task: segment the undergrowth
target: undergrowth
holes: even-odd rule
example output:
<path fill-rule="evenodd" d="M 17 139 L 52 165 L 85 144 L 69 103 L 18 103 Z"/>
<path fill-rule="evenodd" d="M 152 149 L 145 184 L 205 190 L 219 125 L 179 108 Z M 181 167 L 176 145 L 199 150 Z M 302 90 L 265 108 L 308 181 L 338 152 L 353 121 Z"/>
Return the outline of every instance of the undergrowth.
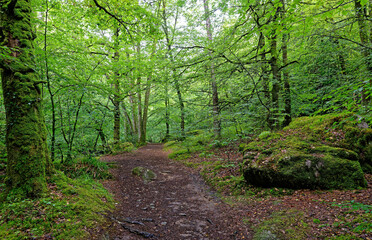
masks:
<path fill-rule="evenodd" d="M 56 168 L 62 171 L 69 177 L 74 178 L 78 177 L 82 175 L 87 175 L 94 179 L 108 179 L 112 177 L 111 172 L 110 174 L 109 170 L 111 166 L 111 163 L 104 162 L 100 161 L 99 157 L 95 157 L 91 155 L 87 155 L 89 156 L 84 156 L 78 157 L 67 163 L 61 163 L 59 162 L 55 163 Z"/>
<path fill-rule="evenodd" d="M 0 236 L 4 239 L 85 239 L 89 237 L 88 229 L 93 227 L 104 220 L 100 214 L 113 208 L 113 201 L 111 195 L 104 189 L 102 185 L 93 180 L 89 175 L 83 175 L 75 179 L 67 178 L 63 172 L 58 172 L 48 180 L 49 193 L 38 199 L 18 199 L 13 196 L 7 196 L 6 200 L 0 204 Z"/>

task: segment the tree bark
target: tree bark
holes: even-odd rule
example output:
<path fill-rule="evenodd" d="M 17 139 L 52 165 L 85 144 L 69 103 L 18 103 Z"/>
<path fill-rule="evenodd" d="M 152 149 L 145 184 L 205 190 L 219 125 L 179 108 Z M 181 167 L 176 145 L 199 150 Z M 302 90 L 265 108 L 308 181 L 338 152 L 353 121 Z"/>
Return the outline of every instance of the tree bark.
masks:
<path fill-rule="evenodd" d="M 284 67 L 283 72 L 284 92 L 284 114 L 285 114 L 283 123 L 283 127 L 288 126 L 292 120 L 291 115 L 291 92 L 289 80 L 289 74 L 286 68 L 287 67 Z M 287 33 L 283 33 L 282 42 L 282 50 L 283 66 L 286 66 L 288 63 L 288 50 L 287 46 L 288 40 L 288 35 Z M 281 18 L 284 19 L 285 15 L 285 0 L 281 0 L 282 4 L 282 11 Z M 283 27 L 284 31 L 287 31 L 286 26 Z"/>
<path fill-rule="evenodd" d="M 271 106 L 272 112 L 270 120 L 269 125 L 271 129 L 278 129 L 279 127 L 279 103 L 280 81 L 280 76 L 278 62 L 277 41 L 277 37 L 276 30 L 275 27 L 272 31 L 270 38 L 270 51 L 271 57 L 269 61 L 271 67 L 272 77 L 271 103 Z M 271 23 L 276 23 L 276 21 L 278 17 L 279 9 L 277 9 L 273 19 Z"/>
<path fill-rule="evenodd" d="M 142 129 L 143 134 L 141 136 L 143 137 L 140 140 L 141 143 L 145 143 L 146 141 L 147 128 L 148 112 L 149 102 L 150 98 L 151 86 L 151 74 L 150 74 L 147 81 L 148 82 L 147 87 L 145 93 L 144 105 L 143 110 L 142 122 L 142 126 L 143 130 Z"/>
<path fill-rule="evenodd" d="M 371 51 L 368 47 L 372 42 L 372 32 L 370 36 L 369 37 L 368 31 L 367 10 L 367 6 L 362 6 L 361 1 L 359 0 L 354 0 L 356 14 L 356 18 L 358 23 L 359 29 L 359 34 L 362 45 L 366 46 L 361 49 L 361 53 L 364 58 L 365 63 L 370 76 L 369 75 L 370 80 L 369 81 L 370 87 L 372 87 L 372 66 Z M 363 89 L 361 99 L 362 97 L 362 104 L 366 105 L 370 103 L 372 99 L 367 100 L 368 96 L 365 89 L 364 91 Z"/>
<path fill-rule="evenodd" d="M 209 52 L 210 57 L 212 62 L 210 68 L 211 79 L 212 97 L 212 106 L 213 120 L 213 124 L 214 134 L 216 138 L 220 138 L 221 134 L 221 123 L 219 115 L 219 103 L 218 92 L 218 88 L 215 75 L 215 71 L 214 66 L 212 52 Z M 206 20 L 206 27 L 208 40 L 211 42 L 213 41 L 212 30 L 212 28 L 209 13 L 209 4 L 208 0 L 203 0 L 204 5 L 204 9 Z"/>
<path fill-rule="evenodd" d="M 117 71 L 117 69 L 115 69 L 114 78 L 114 93 L 113 97 L 114 113 L 114 120 L 113 135 L 113 139 L 116 144 L 120 141 L 120 104 L 121 100 L 120 95 L 120 88 L 119 75 Z M 115 31 L 115 36 L 114 36 L 116 43 L 115 41 L 115 46 L 114 61 L 117 62 L 119 61 L 119 49 L 118 51 L 119 45 L 119 29 L 118 27 Z"/>
<path fill-rule="evenodd" d="M 164 101 L 165 105 L 165 120 L 166 130 L 165 139 L 164 137 L 163 141 L 167 141 L 169 139 L 170 135 L 170 118 L 169 105 L 168 84 L 168 80 L 166 80 L 165 93 L 165 97 Z"/>
<path fill-rule="evenodd" d="M 46 191 L 46 174 L 51 173 L 53 168 L 49 156 L 47 145 L 47 136 L 42 106 L 42 99 L 40 86 L 41 82 L 38 80 L 34 69 L 35 63 L 33 55 L 34 47 L 33 42 L 35 38 L 32 23 L 31 0 L 18 1 L 0 0 L 1 21 L 0 22 L 2 30 L 0 34 L 0 41 L 2 46 L 10 49 L 10 54 L 8 59 L 0 62 L 3 93 L 6 115 L 6 125 L 7 167 L 6 185 L 8 193 L 16 189 L 20 197 L 37 197 Z"/>
<path fill-rule="evenodd" d="M 44 35 L 44 47 L 45 67 L 45 74 L 47 82 L 47 87 L 50 98 L 51 103 L 52 119 L 52 125 L 51 144 L 51 148 L 50 152 L 51 160 L 53 163 L 55 159 L 55 149 L 56 129 L 56 112 L 55 108 L 54 95 L 52 91 L 51 83 L 49 75 L 48 57 L 47 50 L 47 35 L 48 21 L 48 17 L 49 9 L 48 0 L 46 0 L 45 22 Z"/>

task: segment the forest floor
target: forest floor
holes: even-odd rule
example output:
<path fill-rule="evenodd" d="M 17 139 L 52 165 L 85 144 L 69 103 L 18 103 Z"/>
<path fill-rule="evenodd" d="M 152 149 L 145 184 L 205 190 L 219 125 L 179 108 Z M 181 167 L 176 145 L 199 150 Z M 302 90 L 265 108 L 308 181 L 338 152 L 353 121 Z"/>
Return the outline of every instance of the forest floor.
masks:
<path fill-rule="evenodd" d="M 255 233 L 255 239 L 260 239 L 258 232 L 269 234 L 265 239 L 269 239 L 271 232 L 276 232 L 276 236 L 282 239 L 327 239 L 345 235 L 349 239 L 371 239 L 371 229 L 372 179 L 371 175 L 366 175 L 368 183 L 368 189 L 344 191 L 335 190 L 331 191 L 322 191 L 300 190 L 287 192 L 281 189 L 281 194 L 247 194 L 239 196 L 230 196 L 231 192 L 227 191 L 218 194 L 209 188 L 200 175 L 200 169 L 188 167 L 178 161 L 170 160 L 161 145 L 150 144 L 132 153 L 127 153 L 114 156 L 105 156 L 103 160 L 109 162 L 115 162 L 117 167 L 111 170 L 115 180 L 104 180 L 103 184 L 115 197 L 117 204 L 114 212 L 108 214 L 108 223 L 96 236 L 101 239 L 141 239 L 145 237 L 157 239 L 252 239 Z M 139 177 L 131 175 L 132 169 L 139 166 L 150 169 L 158 175 L 156 180 L 146 183 Z M 228 158 L 237 161 L 241 161 L 237 152 L 230 152 Z M 187 160 L 196 163 L 204 160 L 196 155 Z M 215 156 L 226 154 L 226 149 L 221 149 Z M 275 193 L 277 189 L 262 190 L 262 192 L 272 191 Z M 222 169 L 218 174 L 224 175 L 226 170 Z"/>

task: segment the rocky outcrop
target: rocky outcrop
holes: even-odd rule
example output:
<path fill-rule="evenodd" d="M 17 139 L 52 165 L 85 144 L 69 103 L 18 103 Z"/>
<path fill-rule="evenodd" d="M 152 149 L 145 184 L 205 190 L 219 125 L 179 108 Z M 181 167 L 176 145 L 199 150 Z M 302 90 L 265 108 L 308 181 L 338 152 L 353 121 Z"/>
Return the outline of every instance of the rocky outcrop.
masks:
<path fill-rule="evenodd" d="M 243 170 L 244 177 L 247 183 L 254 185 L 266 187 L 276 187 L 322 189 L 350 189 L 367 186 L 364 175 L 361 164 L 365 166 L 367 172 L 371 165 L 372 130 L 369 128 L 360 128 L 357 123 L 351 121 L 354 114 L 348 113 L 312 117 L 305 117 L 296 119 L 287 127 L 281 131 L 272 133 L 268 132 L 264 132 L 254 141 L 241 147 L 245 160 Z"/>

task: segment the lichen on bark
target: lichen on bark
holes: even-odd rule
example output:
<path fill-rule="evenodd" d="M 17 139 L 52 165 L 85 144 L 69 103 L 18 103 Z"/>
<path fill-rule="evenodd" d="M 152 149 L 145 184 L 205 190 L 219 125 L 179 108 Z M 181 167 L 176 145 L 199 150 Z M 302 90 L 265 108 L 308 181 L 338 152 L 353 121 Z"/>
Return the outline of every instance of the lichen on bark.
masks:
<path fill-rule="evenodd" d="M 42 99 L 40 85 L 35 68 L 33 40 L 35 39 L 31 20 L 32 16 L 31 4 L 31 0 L 0 0 L 0 42 L 2 47 L 7 50 L 6 55 L 0 63 L 3 94 L 6 113 L 6 142 L 8 155 L 8 159 L 6 183 L 8 192 L 16 192 L 23 197 L 36 197 L 41 195 L 46 189 L 46 175 L 52 171 L 52 167 L 49 157 L 47 145 L 45 123 L 42 111 Z"/>

